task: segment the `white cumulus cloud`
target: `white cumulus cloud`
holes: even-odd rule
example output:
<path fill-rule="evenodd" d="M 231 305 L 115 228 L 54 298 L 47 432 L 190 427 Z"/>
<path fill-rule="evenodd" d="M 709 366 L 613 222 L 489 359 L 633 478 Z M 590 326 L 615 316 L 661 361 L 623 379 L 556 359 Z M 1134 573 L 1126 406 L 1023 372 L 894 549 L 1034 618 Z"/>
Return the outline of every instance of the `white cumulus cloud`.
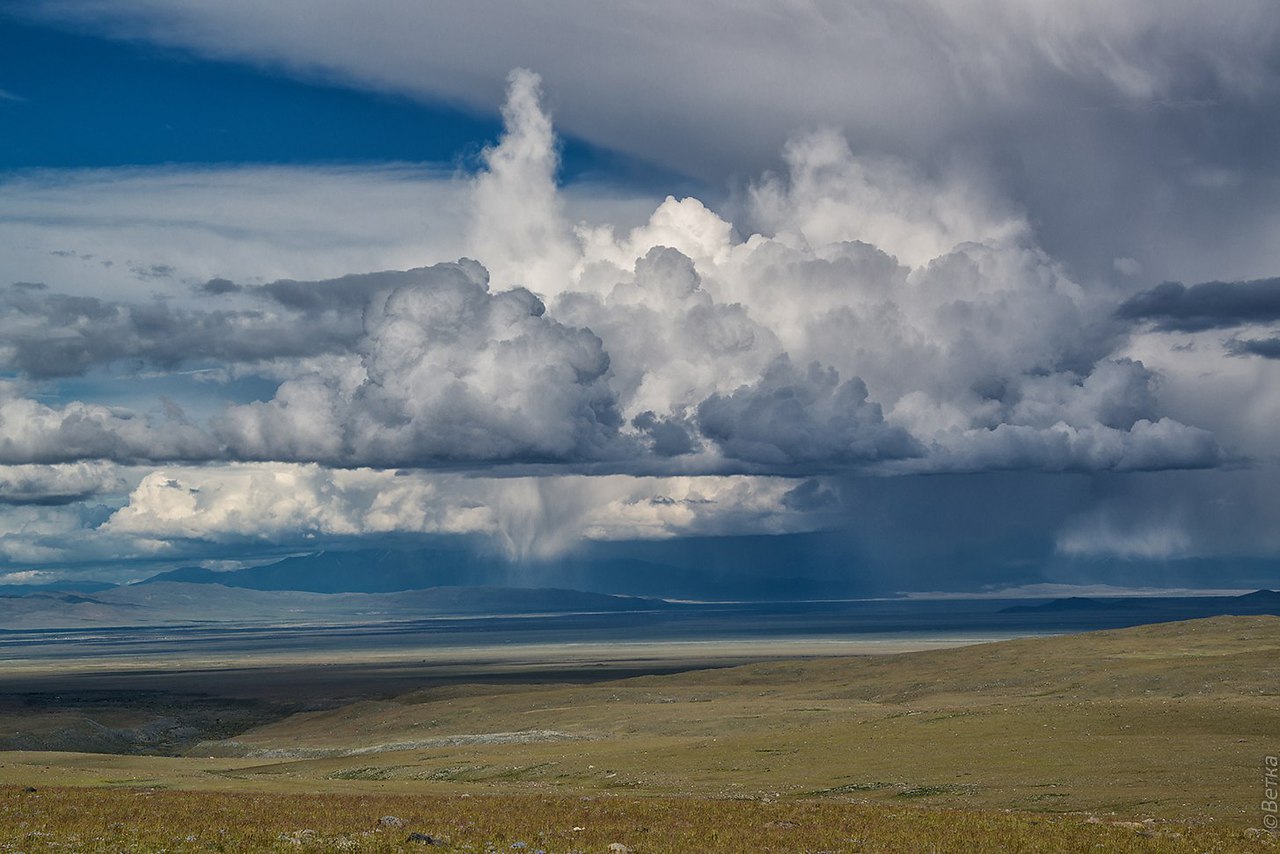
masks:
<path fill-rule="evenodd" d="M 241 464 L 217 468 L 167 468 L 145 475 L 123 505 L 99 528 L 102 535 L 151 542 L 205 541 L 231 543 L 258 541 L 301 545 L 318 536 L 349 537 L 383 534 L 481 535 L 512 560 L 543 559 L 560 556 L 584 540 L 650 539 L 736 531 L 747 525 L 762 532 L 777 533 L 807 530 L 822 524 L 822 507 L 797 513 L 784 508 L 784 500 L 796 484 L 783 478 L 719 477 L 634 478 L 630 476 L 493 478 L 363 469 L 330 470 L 315 465 Z"/>

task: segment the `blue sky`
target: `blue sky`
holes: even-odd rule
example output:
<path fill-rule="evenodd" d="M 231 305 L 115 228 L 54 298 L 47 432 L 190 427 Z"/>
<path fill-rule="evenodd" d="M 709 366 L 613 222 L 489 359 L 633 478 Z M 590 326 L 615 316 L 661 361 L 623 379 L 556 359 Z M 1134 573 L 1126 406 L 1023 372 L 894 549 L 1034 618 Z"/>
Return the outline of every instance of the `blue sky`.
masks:
<path fill-rule="evenodd" d="M 1233 0 L 1232 15 L 1134 0 L 1048 12 L 1007 0 L 850 3 L 827 12 L 777 3 L 609 8 L 574 0 L 537 5 L 379 0 L 357 15 L 339 0 L 263 4 L 201 0 L 53 0 L 0 6 L 0 577 L 133 576 L 190 562 L 226 566 L 309 549 L 465 543 L 536 579 L 567 558 L 645 556 L 743 567 L 744 590 L 775 571 L 875 593 L 1032 585 L 1262 586 L 1280 558 L 1277 422 L 1280 406 L 1280 155 L 1271 143 L 1280 113 L 1280 24 L 1261 1 Z"/>
<path fill-rule="evenodd" d="M 2 88 L 14 98 L 5 101 L 7 132 L 0 144 L 0 162 L 6 168 L 43 167 L 102 167 L 172 163 L 199 163 L 423 160 L 449 163 L 475 153 L 484 140 L 495 138 L 501 127 L 495 116 L 417 102 L 402 97 L 306 82 L 233 63 L 196 61 L 184 52 L 141 43 L 116 40 L 5 16 L 0 19 L 0 49 L 5 57 Z"/>
<path fill-rule="evenodd" d="M 84 28 L 19 16 L 26 3 L 0 8 L 0 54 L 5 56 L 0 87 L 6 132 L 0 140 L 0 169 L 121 167 L 167 164 L 268 164 L 429 162 L 460 169 L 474 168 L 479 151 L 498 137 L 502 124 L 494 111 L 346 85 L 321 74 L 299 76 L 264 67 L 195 58 L 187 51 L 136 40 L 107 38 Z M 679 178 L 631 158 L 566 137 L 562 141 L 562 180 L 604 179 L 623 184 L 662 180 L 675 186 Z"/>

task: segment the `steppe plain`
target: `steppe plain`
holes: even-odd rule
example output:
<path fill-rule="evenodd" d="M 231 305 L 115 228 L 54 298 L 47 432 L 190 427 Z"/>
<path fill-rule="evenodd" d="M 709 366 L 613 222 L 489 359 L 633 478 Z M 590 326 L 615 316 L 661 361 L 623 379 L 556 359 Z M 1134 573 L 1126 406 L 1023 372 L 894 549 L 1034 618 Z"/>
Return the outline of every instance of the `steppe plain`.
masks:
<path fill-rule="evenodd" d="M 562 650 L 520 650 L 446 664 L 392 660 L 358 663 L 234 661 L 90 672 L 49 664 L 10 668 L 4 674 L 0 727 L 12 750 L 0 754 L 0 851 L 404 850 L 605 851 L 618 844 L 632 851 L 1266 851 L 1280 841 L 1264 829 L 1264 762 L 1280 750 L 1280 617 L 1215 618 L 880 655 L 823 655 L 798 643 L 773 650 L 769 660 L 739 663 L 764 651 L 689 644 L 678 654 L 656 648 Z"/>

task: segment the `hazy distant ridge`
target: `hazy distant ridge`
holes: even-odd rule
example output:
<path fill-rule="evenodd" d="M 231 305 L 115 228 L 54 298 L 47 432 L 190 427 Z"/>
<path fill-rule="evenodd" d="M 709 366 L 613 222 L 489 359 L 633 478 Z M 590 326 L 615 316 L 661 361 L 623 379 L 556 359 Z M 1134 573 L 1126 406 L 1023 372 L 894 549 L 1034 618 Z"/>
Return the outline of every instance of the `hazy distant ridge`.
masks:
<path fill-rule="evenodd" d="M 209 584 L 260 590 L 291 590 L 324 593 L 379 593 L 447 586 L 505 585 L 511 576 L 511 567 L 499 559 L 450 549 L 325 551 L 290 557 L 268 564 L 228 572 L 189 566 L 157 574 L 139 583 L 170 582 Z M 768 537 L 744 539 L 744 552 L 727 564 L 710 559 L 696 568 L 650 560 L 583 556 L 557 561 L 554 567 L 532 568 L 527 584 L 619 595 L 709 600 L 746 599 L 770 601 L 848 597 L 851 590 L 846 583 L 779 574 L 771 563 L 769 573 L 750 572 L 749 560 L 769 560 L 768 544 L 757 542 Z"/>
<path fill-rule="evenodd" d="M 1280 592 L 1271 590 L 1259 590 L 1237 596 L 1181 597 L 1121 597 L 1105 598 L 1071 597 L 1055 599 L 1047 602 L 1009 606 L 999 610 L 1004 614 L 1063 614 L 1077 612 L 1128 612 L 1147 611 L 1178 612 L 1181 619 L 1228 615 L 1255 615 L 1280 613 Z"/>
<path fill-rule="evenodd" d="M 157 582 L 113 588 L 87 596 L 48 592 L 24 597 L 0 598 L 0 627 L 22 629 L 202 622 L 262 622 L 266 623 L 395 621 L 435 616 L 577 612 L 613 612 L 673 608 L 680 607 L 660 600 L 544 588 L 468 587 L 441 587 L 393 593 L 357 593 L 325 594 L 295 591 L 265 591 L 228 587 L 218 584 Z"/>

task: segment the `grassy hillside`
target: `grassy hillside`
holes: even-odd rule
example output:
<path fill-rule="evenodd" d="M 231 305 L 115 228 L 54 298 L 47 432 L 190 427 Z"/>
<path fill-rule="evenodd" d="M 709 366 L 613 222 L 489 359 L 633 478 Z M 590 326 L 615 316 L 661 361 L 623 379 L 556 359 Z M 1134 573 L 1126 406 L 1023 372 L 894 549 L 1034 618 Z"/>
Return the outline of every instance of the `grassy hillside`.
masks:
<path fill-rule="evenodd" d="M 582 796 L 617 805 L 619 827 L 651 829 L 698 825 L 703 812 L 736 827 L 729 804 L 755 803 L 740 819 L 781 850 L 797 850 L 760 827 L 812 826 L 811 849 L 860 850 L 846 842 L 864 832 L 881 841 L 867 850 L 1015 850 L 962 846 L 956 828 L 970 826 L 975 840 L 1052 831 L 1063 844 L 1038 850 L 1240 850 L 1269 845 L 1270 837 L 1241 835 L 1259 823 L 1263 758 L 1280 750 L 1280 617 L 1227 617 L 1073 636 L 1032 639 L 901 655 L 768 663 L 582 685 L 453 685 L 291 717 L 195 748 L 184 758 L 22 753 L 0 754 L 0 783 L 148 786 L 275 793 L 327 791 L 346 798 L 416 794 L 454 804 L 462 796 L 539 805 L 547 814 L 544 833 L 567 831 Z M 533 834 L 525 807 L 512 807 L 510 816 L 490 819 L 486 835 Z M 1095 834 L 1118 829 L 1126 841 L 1163 839 L 1159 848 L 1118 847 Z M 931 826 L 952 836 L 884 834 L 909 817 L 912 830 Z M 655 845 L 656 834 L 640 850 L 695 850 Z M 878 830 L 854 831 L 849 823 L 868 822 Z M 718 842 L 705 850 L 747 850 Z M 923 805 L 960 812 L 914 812 Z"/>
<path fill-rule="evenodd" d="M 263 760 L 235 775 L 242 779 L 377 780 L 395 787 L 478 785 L 503 791 L 558 788 L 714 795 L 903 798 L 945 804 L 1247 820 L 1257 799 L 1257 772 L 1265 754 L 1280 747 L 1280 618 L 1222 618 L 1057 638 L 1033 639 L 905 655 L 765 664 L 582 686 L 455 686 L 294 716 L 225 741 L 200 745 L 194 752 Z"/>

